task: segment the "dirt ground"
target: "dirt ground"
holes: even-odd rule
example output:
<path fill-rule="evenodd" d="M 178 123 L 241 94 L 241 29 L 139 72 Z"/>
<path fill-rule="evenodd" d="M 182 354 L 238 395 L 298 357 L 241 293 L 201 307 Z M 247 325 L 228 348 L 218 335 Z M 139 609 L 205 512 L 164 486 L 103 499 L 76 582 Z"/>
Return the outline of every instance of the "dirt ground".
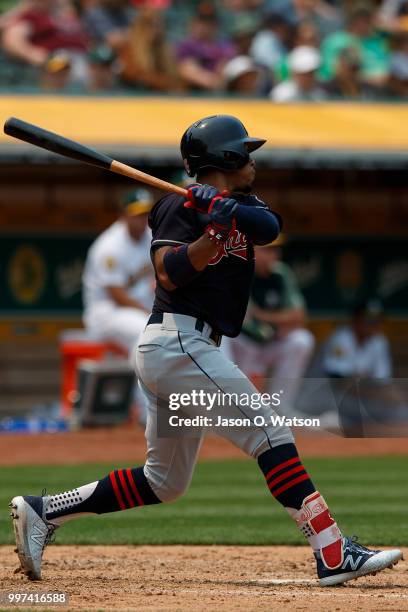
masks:
<path fill-rule="evenodd" d="M 395 610 L 408 610 L 408 573 L 404 562 L 374 577 L 365 577 L 341 587 L 321 588 L 317 585 L 310 550 L 306 547 L 176 546 L 54 546 L 46 550 L 42 582 L 32 583 L 19 574 L 13 574 L 17 558 L 10 547 L 0 547 L 0 591 L 45 593 L 64 592 L 69 594 L 69 609 L 80 610 L 200 611 L 253 611 L 277 609 L 286 610 Z"/>
<path fill-rule="evenodd" d="M 118 427 L 118 428 L 86 430 L 68 433 L 31 435 L 5 434 L 1 436 L 0 466 L 47 464 L 61 465 L 88 462 L 107 462 L 115 464 L 123 463 L 133 465 L 145 459 L 145 443 L 143 431 L 138 427 Z M 408 454 L 407 438 L 368 438 L 362 439 L 344 438 L 331 434 L 315 436 L 298 434 L 296 438 L 298 448 L 301 456 L 358 456 Z M 200 459 L 214 459 L 245 458 L 244 454 L 229 442 L 214 436 L 207 436 L 200 454 Z"/>
<path fill-rule="evenodd" d="M 12 574 L 19 561 L 10 546 L 0 546 L 0 594 L 7 591 L 43 593 L 66 592 L 70 596 L 69 610 L 115 610 L 204 612 L 241 610 L 252 611 L 277 609 L 286 610 L 366 610 L 408 610 L 408 572 L 405 562 L 374 577 L 363 578 L 346 586 L 328 589 L 318 588 L 310 550 L 306 547 L 174 546 L 52 546 L 46 549 L 42 583 L 32 583 L 20 574 Z M 145 448 L 143 433 L 139 428 L 117 428 L 101 430 L 88 430 L 63 434 L 29 435 L 4 435 L 1 439 L 0 465 L 67 464 L 104 461 L 119 465 L 131 465 L 144 460 Z M 302 456 L 354 456 L 407 453 L 407 439 L 345 439 L 329 434 L 323 437 L 297 436 L 297 445 Z M 244 458 L 243 453 L 221 438 L 207 437 L 200 455 L 200 459 Z"/>

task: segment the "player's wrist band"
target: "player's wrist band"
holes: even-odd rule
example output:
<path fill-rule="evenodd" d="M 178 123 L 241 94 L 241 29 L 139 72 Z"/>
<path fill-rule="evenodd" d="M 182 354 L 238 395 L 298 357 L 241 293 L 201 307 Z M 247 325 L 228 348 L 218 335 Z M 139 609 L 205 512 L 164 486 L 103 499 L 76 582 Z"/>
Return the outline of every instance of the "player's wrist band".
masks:
<path fill-rule="evenodd" d="M 165 270 L 170 281 L 177 287 L 182 287 L 184 286 L 196 278 L 201 272 L 196 270 L 191 263 L 187 250 L 189 245 L 181 245 L 170 249 L 164 254 L 163 262 Z"/>

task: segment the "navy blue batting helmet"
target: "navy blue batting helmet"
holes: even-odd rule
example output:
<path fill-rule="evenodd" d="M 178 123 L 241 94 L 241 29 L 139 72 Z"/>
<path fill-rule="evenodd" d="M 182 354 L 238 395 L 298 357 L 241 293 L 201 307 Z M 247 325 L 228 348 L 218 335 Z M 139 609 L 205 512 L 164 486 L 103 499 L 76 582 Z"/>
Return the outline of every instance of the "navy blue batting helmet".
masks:
<path fill-rule="evenodd" d="M 195 176 L 199 170 L 206 168 L 215 168 L 227 171 L 241 169 L 249 160 L 249 154 L 263 145 L 267 140 L 249 137 L 248 133 L 241 121 L 231 115 L 215 115 L 201 119 L 190 126 L 184 134 L 181 140 L 181 153 L 187 173 L 191 176 Z"/>

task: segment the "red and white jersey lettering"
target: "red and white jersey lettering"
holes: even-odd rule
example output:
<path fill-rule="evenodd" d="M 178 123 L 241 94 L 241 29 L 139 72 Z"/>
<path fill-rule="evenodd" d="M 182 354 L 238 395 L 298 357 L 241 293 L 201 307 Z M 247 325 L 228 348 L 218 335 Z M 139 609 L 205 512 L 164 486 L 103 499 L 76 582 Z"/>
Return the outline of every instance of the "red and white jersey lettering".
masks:
<path fill-rule="evenodd" d="M 228 257 L 231 255 L 238 257 L 246 261 L 248 257 L 247 240 L 246 235 L 236 229 L 235 229 L 230 232 L 228 240 L 222 245 L 217 253 L 210 261 L 208 265 L 215 265 L 219 263 L 224 257 Z"/>

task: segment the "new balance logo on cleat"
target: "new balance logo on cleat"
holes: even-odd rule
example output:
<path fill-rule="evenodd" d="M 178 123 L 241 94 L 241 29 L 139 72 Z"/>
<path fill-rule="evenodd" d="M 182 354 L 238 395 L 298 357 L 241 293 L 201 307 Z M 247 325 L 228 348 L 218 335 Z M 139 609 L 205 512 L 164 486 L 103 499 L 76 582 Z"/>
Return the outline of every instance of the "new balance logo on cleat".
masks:
<path fill-rule="evenodd" d="M 356 559 L 355 560 L 351 554 L 345 558 L 345 559 L 341 567 L 342 570 L 346 570 L 348 566 L 352 570 L 356 571 L 358 569 L 361 559 L 362 561 L 362 556 L 360 556 Z"/>
<path fill-rule="evenodd" d="M 44 525 L 43 529 L 38 523 L 34 524 L 32 528 L 32 532 L 29 538 L 39 546 L 42 547 L 44 543 L 44 539 L 47 534 L 48 534 L 48 530 Z"/>
<path fill-rule="evenodd" d="M 334 570 L 327 568 L 322 559 L 320 553 L 315 553 L 319 583 L 322 586 L 334 586 L 364 576 L 376 573 L 397 564 L 403 557 L 401 551 L 397 549 L 384 551 L 371 550 L 357 543 L 356 539 L 348 538 L 343 538 L 343 548 L 344 560 L 340 567 Z"/>

